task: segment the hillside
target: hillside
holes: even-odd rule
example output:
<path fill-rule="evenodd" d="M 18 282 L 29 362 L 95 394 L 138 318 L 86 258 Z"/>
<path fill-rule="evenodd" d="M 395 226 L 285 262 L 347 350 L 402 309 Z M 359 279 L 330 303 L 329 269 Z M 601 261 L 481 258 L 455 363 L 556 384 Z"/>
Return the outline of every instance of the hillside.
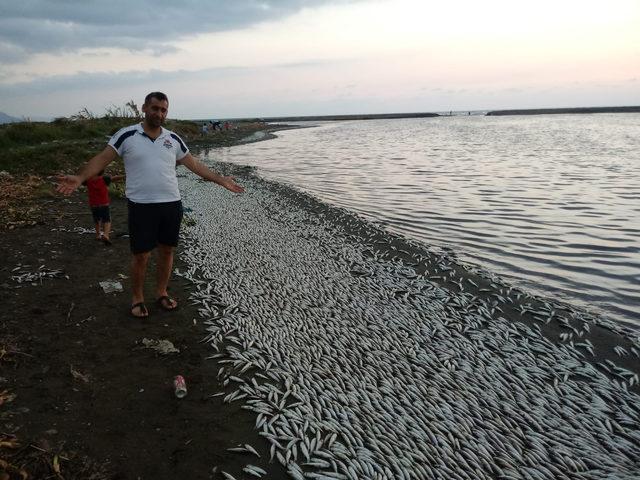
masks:
<path fill-rule="evenodd" d="M 3 112 L 0 112 L 0 124 L 12 123 L 21 121 L 20 119 L 9 115 Z"/>

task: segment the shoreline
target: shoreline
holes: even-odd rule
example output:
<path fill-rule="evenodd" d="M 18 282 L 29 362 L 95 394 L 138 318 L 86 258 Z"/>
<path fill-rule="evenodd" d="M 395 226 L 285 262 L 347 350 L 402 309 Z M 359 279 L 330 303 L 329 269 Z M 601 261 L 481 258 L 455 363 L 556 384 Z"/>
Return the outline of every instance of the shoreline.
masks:
<path fill-rule="evenodd" d="M 435 249 L 423 243 L 383 229 L 345 208 L 331 205 L 297 188 L 260 177 L 256 167 L 214 161 L 214 167 L 225 170 L 232 175 L 246 175 L 257 179 L 271 190 L 279 193 L 301 209 L 332 219 L 331 221 L 342 225 L 348 235 L 360 237 L 359 242 L 370 248 L 373 241 L 383 258 L 388 258 L 403 262 L 414 267 L 420 276 L 435 272 L 436 276 L 445 272 L 430 269 L 435 268 L 434 258 L 445 260 L 448 264 L 446 271 L 473 281 L 479 285 L 466 285 L 464 289 L 479 298 L 489 298 L 493 292 L 483 292 L 482 289 L 500 289 L 509 291 L 505 296 L 513 305 L 510 310 L 511 314 L 520 316 L 523 301 L 530 302 L 525 308 L 529 314 L 541 306 L 552 307 L 557 314 L 578 315 L 612 333 L 636 340 L 640 332 L 640 327 L 634 324 L 616 321 L 563 301 L 529 292 L 525 289 L 514 286 L 507 281 L 492 272 L 473 264 L 465 263 L 441 248 Z M 388 243 L 389 247 L 383 247 Z M 531 314 L 529 320 L 533 320 Z"/>
<path fill-rule="evenodd" d="M 501 399 L 482 413 L 482 417 L 512 398 L 520 382 L 531 382 L 523 372 L 541 368 L 537 381 L 526 387 L 528 402 L 517 396 L 519 408 L 539 416 L 539 399 L 571 409 L 589 402 L 589 395 L 607 395 L 613 412 L 638 402 L 638 357 L 640 353 L 637 332 L 513 289 L 487 273 L 468 270 L 445 255 L 383 231 L 344 210 L 328 206 L 294 189 L 250 175 L 246 180 L 255 194 L 232 200 L 211 191 L 211 200 L 204 186 L 194 185 L 191 195 L 204 205 L 184 251 L 191 269 L 183 274 L 200 286 L 194 297 L 207 321 L 214 349 L 236 368 L 223 365 L 222 378 L 239 378 L 240 386 L 228 394 L 251 399 L 246 406 L 268 404 L 267 392 L 294 391 L 297 408 L 272 410 L 253 407 L 259 418 L 293 431 L 314 425 L 306 435 L 322 439 L 334 427 L 343 448 L 367 448 L 384 441 L 350 423 L 337 426 L 315 408 L 319 405 L 356 415 L 358 425 L 371 425 L 370 414 L 384 431 L 396 429 L 396 424 L 385 424 L 386 412 L 359 409 L 390 392 L 382 388 L 392 371 L 401 378 L 393 390 L 403 406 L 429 403 L 428 397 L 403 398 L 414 388 L 425 387 L 415 376 L 424 368 L 449 386 L 447 396 L 469 388 L 457 378 L 456 370 L 476 369 L 475 361 L 501 372 L 480 389 L 487 397 Z M 374 459 L 366 467 L 351 457 L 338 472 L 356 479 L 370 468 L 392 467 L 391 461 L 372 452 Z M 296 452 L 272 442 L 282 464 L 296 470 L 286 459 Z M 587 439 L 603 433 L 584 424 L 571 433 Z M 216 242 L 211 243 L 209 230 L 226 224 L 230 238 L 215 233 Z M 251 169 L 224 164 L 229 174 L 251 173 Z M 339 448 L 316 451 L 317 458 L 328 458 L 339 453 Z M 596 409 L 592 413 L 599 423 L 616 420 Z M 561 420 L 554 411 L 535 418 L 541 422 Z M 621 474 L 634 467 L 627 462 L 607 472 Z M 520 418 L 512 429 L 526 429 L 529 420 Z M 543 441 L 554 443 L 553 429 L 549 427 Z M 398 430 L 395 437 L 400 445 L 409 433 Z M 420 448 L 430 449 L 434 455 L 443 453 L 428 442 Z M 240 218 L 237 212 L 252 212 L 256 218 Z M 322 387 L 307 384 L 306 377 L 322 383 Z M 406 419 L 420 414 L 408 408 Z M 511 421 L 519 416 L 513 411 L 505 416 Z M 223 205 L 220 213 L 207 205 Z M 566 455 L 580 463 L 575 451 Z M 475 373 L 481 378 L 490 370 L 479 370 Z M 640 424 L 630 424 L 637 435 Z M 248 358 L 252 367 L 243 373 Z M 357 401 L 348 395 L 357 390 Z M 364 445 L 357 439 L 367 435 Z M 595 459 L 604 451 L 593 451 Z M 513 378 L 515 368 L 523 371 Z M 476 358 L 469 365 L 465 357 Z M 386 365 L 385 356 L 394 359 Z M 244 232 L 255 232 L 255 239 Z M 440 408 L 430 403 L 429 410 Z"/>
<path fill-rule="evenodd" d="M 148 303 L 152 315 L 144 322 L 127 317 L 127 273 L 128 241 L 118 235 L 126 232 L 126 201 L 119 199 L 113 202 L 115 240 L 112 249 L 101 245 L 79 229 L 91 226 L 91 217 L 82 193 L 66 199 L 56 197 L 42 202 L 42 210 L 58 211 L 47 223 L 0 233 L 0 251 L 8 263 L 0 269 L 0 285 L 8 301 L 2 324 L 3 345 L 9 353 L 3 356 L 3 388 L 16 397 L 2 405 L 4 433 L 15 434 L 22 447 L 1 450 L 1 458 L 44 475 L 55 474 L 53 467 L 56 455 L 64 478 L 153 478 L 220 478 L 223 470 L 241 478 L 241 470 L 249 463 L 263 467 L 274 479 L 287 476 L 280 462 L 269 463 L 269 443 L 255 430 L 256 418 L 237 401 L 226 403 L 222 400 L 238 389 L 230 374 L 218 379 L 225 357 L 207 358 L 216 354 L 210 335 L 226 325 L 227 308 L 202 302 L 207 285 L 221 302 L 230 301 L 220 293 L 224 276 L 236 281 L 249 274 L 230 270 L 239 258 L 214 258 L 214 262 L 230 262 L 230 268 L 211 278 L 196 275 L 197 264 L 186 263 L 182 257 L 191 251 L 192 239 L 181 242 L 176 268 L 183 274 L 173 277 L 171 291 L 178 295 L 181 310 L 167 315 Z M 496 304 L 501 310 L 491 314 L 511 321 L 517 329 L 537 325 L 546 339 L 563 349 L 590 338 L 594 354 L 585 358 L 603 374 L 608 361 L 637 374 L 638 362 L 630 347 L 638 348 L 636 333 L 534 297 L 501 284 L 486 272 L 471 271 L 446 256 L 379 229 L 344 210 L 330 206 L 289 187 L 257 178 L 252 168 L 216 163 L 221 171 L 255 185 L 255 210 L 242 210 L 250 232 L 260 232 L 281 221 L 278 207 L 300 212 L 300 222 L 289 225 L 303 246 L 313 245 L 335 256 L 343 244 L 363 256 L 349 267 L 349 276 L 376 281 L 371 269 L 378 264 L 411 275 L 409 283 L 423 279 L 455 298 L 463 292 L 474 298 L 469 305 Z M 143 338 L 170 339 L 181 353 L 164 356 L 142 347 Z M 187 378 L 188 396 L 180 401 L 171 396 L 171 378 L 179 372 Z M 266 278 L 265 285 L 235 288 L 241 303 L 252 305 L 256 287 L 268 291 L 277 287 Z M 389 302 L 412 302 L 423 293 L 413 288 L 391 294 Z M 64 273 L 21 284 L 12 278 L 25 273 L 54 272 L 60 270 Z M 104 294 L 97 282 L 109 279 L 122 281 L 124 293 Z M 203 213 L 193 210 L 188 214 L 196 222 L 183 232 L 207 226 Z M 216 345 L 225 356 L 234 343 L 228 330 Z M 226 450 L 247 443 L 255 447 L 262 457 Z M 199 198 L 196 191 L 186 191 L 185 204 Z M 239 207 L 232 202 L 220 202 L 219 209 Z M 621 346 L 630 354 L 619 357 L 613 349 Z M 626 386 L 635 396 L 640 393 L 637 383 Z M 327 230 L 326 243 L 313 238 Z M 235 374 L 247 379 L 255 370 Z M 295 254 L 295 243 L 282 245 Z M 149 277 L 146 291 L 150 293 L 153 279 Z M 508 354 L 495 351 L 494 356 L 508 358 Z M 266 267 L 254 261 L 256 272 Z M 309 269 L 306 274 L 313 280 L 315 274 Z M 301 303 L 295 308 L 313 309 Z"/>

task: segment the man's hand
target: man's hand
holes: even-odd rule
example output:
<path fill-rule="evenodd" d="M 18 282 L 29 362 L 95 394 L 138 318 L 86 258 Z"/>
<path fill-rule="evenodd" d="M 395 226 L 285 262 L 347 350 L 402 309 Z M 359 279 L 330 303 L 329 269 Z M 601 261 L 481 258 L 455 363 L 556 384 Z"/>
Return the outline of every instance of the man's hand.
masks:
<path fill-rule="evenodd" d="M 235 193 L 242 193 L 245 191 L 243 187 L 235 182 L 235 178 L 230 176 L 222 176 L 218 182 L 222 186 L 227 189 Z"/>
<path fill-rule="evenodd" d="M 244 193 L 244 188 L 236 183 L 234 177 L 221 175 L 210 169 L 204 164 L 193 157 L 191 153 L 187 153 L 183 158 L 177 161 L 177 165 L 183 165 L 196 174 L 204 179 L 215 183 L 235 193 Z"/>
<path fill-rule="evenodd" d="M 55 190 L 67 196 L 71 195 L 81 184 L 82 182 L 80 177 L 76 175 L 61 175 L 57 177 L 59 183 Z"/>
<path fill-rule="evenodd" d="M 90 178 L 106 168 L 106 166 L 110 163 L 117 157 L 117 153 L 115 149 L 109 145 L 104 150 L 93 157 L 83 166 L 78 175 L 59 175 L 57 178 L 59 183 L 56 188 L 57 191 L 67 196 L 74 192 L 82 183 L 86 179 Z"/>

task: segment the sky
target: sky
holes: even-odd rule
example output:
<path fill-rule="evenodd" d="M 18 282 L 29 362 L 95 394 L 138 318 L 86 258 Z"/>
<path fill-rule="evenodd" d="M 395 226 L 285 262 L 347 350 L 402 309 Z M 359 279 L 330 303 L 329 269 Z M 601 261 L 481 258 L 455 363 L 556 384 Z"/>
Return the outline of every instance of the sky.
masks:
<path fill-rule="evenodd" d="M 36 120 L 72 115 L 85 108 L 98 116 L 131 100 L 140 105 L 148 91 L 163 91 L 170 97 L 170 117 L 188 119 L 412 112 L 633 105 L 640 105 L 640 0 L 230 0 L 99 0 L 0 0 L 0 112 Z"/>

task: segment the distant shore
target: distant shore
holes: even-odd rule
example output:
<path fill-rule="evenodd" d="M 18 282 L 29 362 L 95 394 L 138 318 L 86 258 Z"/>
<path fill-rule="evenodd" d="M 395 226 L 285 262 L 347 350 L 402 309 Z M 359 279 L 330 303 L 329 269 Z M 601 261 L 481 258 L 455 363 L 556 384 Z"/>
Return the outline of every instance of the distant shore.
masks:
<path fill-rule="evenodd" d="M 393 119 L 408 118 L 422 118 L 439 117 L 440 115 L 436 113 L 424 112 L 420 113 L 401 113 L 379 114 L 360 114 L 338 115 L 325 115 L 303 116 L 271 117 L 261 117 L 259 121 L 270 122 L 297 121 L 332 121 L 355 120 Z"/>
<path fill-rule="evenodd" d="M 526 109 L 496 110 L 490 111 L 485 115 L 490 116 L 519 115 L 530 115 L 553 114 L 582 114 L 605 113 L 635 113 L 640 112 L 640 106 L 621 106 L 617 107 L 590 107 L 568 108 L 556 108 L 534 109 Z"/>
<path fill-rule="evenodd" d="M 425 118 L 456 116 L 461 116 L 460 111 L 453 115 L 429 112 L 414 112 L 412 113 L 363 114 L 335 115 L 286 116 L 280 117 L 263 117 L 254 120 L 262 122 L 291 122 L 314 121 L 342 121 L 365 120 L 388 119 Z M 558 114 L 582 114 L 605 113 L 635 113 L 640 112 L 640 106 L 611 106 L 607 107 L 587 107 L 565 108 L 522 109 L 490 110 L 483 114 L 486 116 L 527 115 Z M 473 111 L 475 116 L 479 113 L 477 111 Z M 472 110 L 467 113 L 471 114 Z"/>

